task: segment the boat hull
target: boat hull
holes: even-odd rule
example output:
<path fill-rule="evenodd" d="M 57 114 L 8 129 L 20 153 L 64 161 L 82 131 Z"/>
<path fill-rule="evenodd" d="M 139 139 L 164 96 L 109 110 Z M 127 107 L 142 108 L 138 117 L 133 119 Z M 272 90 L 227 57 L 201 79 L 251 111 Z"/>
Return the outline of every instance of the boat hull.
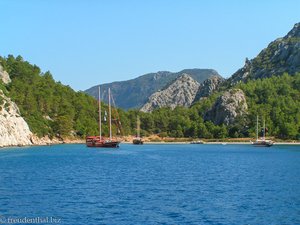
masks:
<path fill-rule="evenodd" d="M 251 144 L 255 147 L 269 147 L 273 146 L 273 142 L 271 141 L 257 141 L 259 142 L 254 142 Z"/>
<path fill-rule="evenodd" d="M 97 137 L 95 138 L 88 137 L 86 140 L 86 146 L 88 147 L 105 148 L 118 148 L 120 143 L 119 141 L 111 140 L 101 140 L 98 138 Z"/>
<path fill-rule="evenodd" d="M 108 143 L 86 143 L 87 148 L 88 147 L 92 147 L 105 148 L 118 148 L 119 146 L 119 142 L 110 142 Z"/>
<path fill-rule="evenodd" d="M 139 139 L 134 139 L 133 142 L 133 144 L 138 145 L 142 145 L 144 143 L 143 140 Z"/>

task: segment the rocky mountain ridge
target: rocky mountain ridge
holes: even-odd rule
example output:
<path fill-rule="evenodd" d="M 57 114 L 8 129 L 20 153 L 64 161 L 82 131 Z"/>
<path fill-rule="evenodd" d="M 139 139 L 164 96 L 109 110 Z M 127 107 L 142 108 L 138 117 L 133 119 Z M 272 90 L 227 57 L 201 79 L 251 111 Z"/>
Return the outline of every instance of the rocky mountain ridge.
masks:
<path fill-rule="evenodd" d="M 292 75 L 300 71 L 300 23 L 296 23 L 291 31 L 287 35 L 282 38 L 279 38 L 272 42 L 264 49 L 258 54 L 258 56 L 250 60 L 248 59 L 245 60 L 245 65 L 231 76 L 228 80 L 229 84 L 233 85 L 239 82 L 244 82 L 250 79 L 266 78 L 275 75 L 281 75 L 286 72 Z"/>
<path fill-rule="evenodd" d="M 104 84 L 102 90 L 104 90 L 103 97 L 106 98 L 107 88 L 111 87 L 114 94 L 117 106 L 125 109 L 134 108 L 140 108 L 144 111 L 152 110 L 157 107 L 172 105 L 172 109 L 176 103 L 168 100 L 172 98 L 176 100 L 176 96 L 171 96 L 160 91 L 167 89 L 180 76 L 184 73 L 189 75 L 200 84 L 199 89 L 193 101 L 196 102 L 200 99 L 210 96 L 213 92 L 218 90 L 222 86 L 227 88 L 241 82 L 245 82 L 250 79 L 266 78 L 275 75 L 280 75 L 286 72 L 292 75 L 300 71 L 300 23 L 297 23 L 287 35 L 272 42 L 254 58 L 245 60 L 245 65 L 225 81 L 215 70 L 202 70 L 198 69 L 184 70 L 177 73 L 172 73 L 166 71 L 148 74 L 129 81 L 120 82 L 116 82 L 109 84 Z M 94 96 L 97 96 L 96 86 L 86 91 L 86 92 Z M 161 100 L 165 94 L 165 101 Z M 180 103 L 177 105 L 189 105 Z"/>
<path fill-rule="evenodd" d="M 104 101 L 107 101 L 107 92 L 108 88 L 111 88 L 115 101 L 117 106 L 124 109 L 137 108 L 141 108 L 148 100 L 151 95 L 160 90 L 164 89 L 172 83 L 180 76 L 183 74 L 187 74 L 199 83 L 201 83 L 208 78 L 213 76 L 222 77 L 215 70 L 209 69 L 186 69 L 179 72 L 174 73 L 167 71 L 162 71 L 155 73 L 151 73 L 143 75 L 131 80 L 116 82 L 105 84 L 101 84 L 102 96 Z M 98 85 L 84 91 L 88 94 L 97 98 L 98 92 Z"/>
<path fill-rule="evenodd" d="M 291 31 L 287 35 L 282 38 L 279 38 L 272 42 L 254 58 L 250 60 L 246 58 L 244 67 L 243 67 L 236 72 L 221 85 L 223 89 L 227 90 L 215 102 L 211 109 L 206 112 L 204 119 L 213 121 L 214 123 L 218 125 L 222 124 L 229 125 L 234 123 L 237 117 L 247 114 L 248 107 L 246 101 L 245 95 L 241 89 L 234 90 L 229 88 L 240 82 L 246 82 L 250 80 L 261 79 L 277 76 L 287 73 L 293 75 L 300 71 L 300 23 L 296 23 Z"/>
<path fill-rule="evenodd" d="M 202 83 L 200 85 L 197 93 L 195 97 L 194 102 L 196 102 L 206 97 L 209 97 L 214 91 L 218 90 L 218 89 L 220 86 L 225 80 L 224 78 L 218 76 L 214 76 L 210 78 L 209 78 Z"/>
<path fill-rule="evenodd" d="M 190 107 L 194 103 L 212 94 L 220 85 L 224 80 L 221 76 L 214 76 L 210 77 L 200 84 L 190 76 L 187 74 L 183 74 L 170 84 L 166 86 L 163 90 L 160 90 L 151 95 L 146 103 L 141 107 L 140 111 L 146 112 L 150 112 L 157 108 L 165 107 L 169 107 L 173 109 L 178 106 Z"/>
<path fill-rule="evenodd" d="M 184 74 L 179 77 L 171 84 L 165 89 L 161 91 L 156 92 L 150 96 L 148 101 L 140 110 L 144 112 L 150 112 L 157 108 L 165 107 L 169 107 L 173 109 L 177 106 L 182 106 L 189 107 L 194 100 L 197 92 L 199 88 L 200 84 L 187 74 Z"/>

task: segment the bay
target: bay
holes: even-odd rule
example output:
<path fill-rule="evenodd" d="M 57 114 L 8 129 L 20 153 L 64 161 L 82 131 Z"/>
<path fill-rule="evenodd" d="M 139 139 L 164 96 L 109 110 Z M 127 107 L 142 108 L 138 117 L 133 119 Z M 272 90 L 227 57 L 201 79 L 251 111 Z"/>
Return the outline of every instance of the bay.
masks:
<path fill-rule="evenodd" d="M 269 148 L 255 148 L 249 145 L 159 145 L 150 145 L 136 146 L 122 143 L 120 149 L 101 149 L 87 148 L 83 145 L 60 145 L 2 149 L 0 153 L 0 224 L 8 223 L 8 219 L 48 219 L 46 223 L 69 224 L 292 224 L 300 224 L 300 147 L 283 145 Z"/>

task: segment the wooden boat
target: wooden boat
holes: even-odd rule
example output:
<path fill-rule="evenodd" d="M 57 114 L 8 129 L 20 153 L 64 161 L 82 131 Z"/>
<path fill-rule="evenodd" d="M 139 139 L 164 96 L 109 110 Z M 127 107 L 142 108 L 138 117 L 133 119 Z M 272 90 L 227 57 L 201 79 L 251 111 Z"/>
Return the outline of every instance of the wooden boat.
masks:
<path fill-rule="evenodd" d="M 90 136 L 86 137 L 86 146 L 89 147 L 109 148 L 118 148 L 119 146 L 120 141 L 119 141 L 116 139 L 112 138 L 112 125 L 111 120 L 112 122 L 111 115 L 111 96 L 110 89 L 108 89 L 108 94 L 109 102 L 108 100 L 109 116 L 109 138 L 102 137 L 102 130 L 101 111 L 101 100 L 100 91 L 100 87 L 99 85 L 98 91 L 98 95 L 99 101 L 98 99 L 99 115 L 99 136 Z"/>
<path fill-rule="evenodd" d="M 86 143 L 87 147 L 95 147 L 112 148 L 118 148 L 120 142 L 116 140 L 112 140 L 101 138 L 101 140 L 99 136 L 90 136 L 86 138 Z"/>
<path fill-rule="evenodd" d="M 137 117 L 137 134 L 135 138 L 133 140 L 133 144 L 138 145 L 142 145 L 144 143 L 141 137 L 140 136 L 140 119 L 138 115 Z"/>
<path fill-rule="evenodd" d="M 259 140 L 258 135 L 258 117 L 257 115 L 257 119 L 256 136 L 256 141 L 252 142 L 251 144 L 255 147 L 270 147 L 275 143 L 271 140 L 267 140 L 266 138 L 266 134 L 265 119 L 263 123 L 264 123 L 263 128 L 263 135 Z"/>

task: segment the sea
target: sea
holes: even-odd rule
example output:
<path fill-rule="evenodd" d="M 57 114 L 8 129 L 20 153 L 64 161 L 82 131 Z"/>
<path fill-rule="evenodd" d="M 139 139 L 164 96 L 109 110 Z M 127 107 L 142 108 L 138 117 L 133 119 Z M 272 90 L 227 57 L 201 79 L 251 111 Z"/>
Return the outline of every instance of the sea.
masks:
<path fill-rule="evenodd" d="M 192 144 L 151 144 L 139 145 L 123 144 L 117 149 L 88 148 L 82 144 L 61 145 L 9 148 L 0 149 L 0 224 L 68 224 L 73 225 L 114 224 L 118 225 L 127 224 L 201 224 L 259 224 L 288 224 L 293 225 L 300 224 L 300 146 L 286 145 L 276 145 L 270 148 L 259 148 L 248 145 Z"/>

